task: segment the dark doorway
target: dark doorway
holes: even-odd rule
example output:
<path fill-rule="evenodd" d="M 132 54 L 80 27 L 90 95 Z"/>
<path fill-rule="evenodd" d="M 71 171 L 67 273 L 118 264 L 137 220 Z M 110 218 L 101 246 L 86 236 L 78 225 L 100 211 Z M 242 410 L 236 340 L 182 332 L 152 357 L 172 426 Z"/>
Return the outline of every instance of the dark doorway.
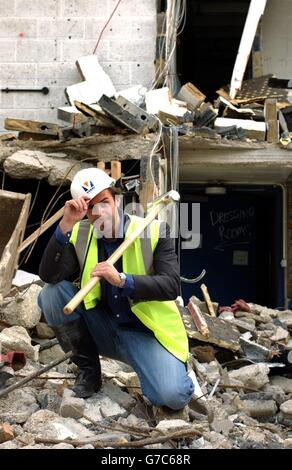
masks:
<path fill-rule="evenodd" d="M 190 250 L 186 249 L 180 251 L 181 265 L 181 275 L 191 279 L 200 273 L 202 269 L 206 269 L 207 273 L 203 281 L 208 287 L 212 299 L 223 305 L 231 305 L 235 299 L 242 298 L 247 301 L 271 307 L 284 307 L 284 271 L 281 265 L 283 244 L 282 237 L 282 189 L 274 186 L 258 186 L 254 187 L 234 186 L 226 186 L 226 195 L 206 195 L 203 188 L 193 185 L 184 188 L 181 192 L 183 202 L 200 202 L 201 214 L 201 244 L 199 248 Z M 201 298 L 200 284 L 183 284 L 182 289 L 184 299 L 186 303 L 191 295 L 196 295 Z"/>
<path fill-rule="evenodd" d="M 230 82 L 231 77 L 238 49 L 250 2 L 249 0 L 234 1 L 230 0 L 213 1 L 209 0 L 187 0 L 186 24 L 182 33 L 178 36 L 177 49 L 177 71 L 179 79 L 182 85 L 187 82 L 191 82 L 203 92 L 211 102 L 216 96 L 216 90 Z M 250 65 L 246 71 L 245 78 L 251 78 Z"/>

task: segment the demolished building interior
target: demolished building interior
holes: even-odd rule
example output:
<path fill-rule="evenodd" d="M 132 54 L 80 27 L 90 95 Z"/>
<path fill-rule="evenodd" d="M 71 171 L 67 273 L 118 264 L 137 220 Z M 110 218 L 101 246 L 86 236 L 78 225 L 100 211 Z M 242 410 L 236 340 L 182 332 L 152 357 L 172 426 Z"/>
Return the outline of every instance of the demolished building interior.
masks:
<path fill-rule="evenodd" d="M 68 105 L 58 107 L 55 123 L 7 116 L 0 138 L 0 155 L 2 182 L 0 193 L 0 216 L 5 222 L 0 235 L 0 340 L 3 356 L 0 364 L 0 448 L 145 448 L 170 449 L 292 448 L 292 311 L 287 307 L 292 294 L 292 239 L 291 141 L 292 132 L 291 81 L 271 73 L 263 75 L 260 63 L 260 22 L 267 3 L 243 1 L 236 15 L 232 11 L 218 18 L 217 11 L 203 15 L 202 1 L 193 1 L 187 10 L 184 1 L 158 2 L 156 74 L 151 89 L 140 85 L 117 91 L 95 54 L 75 58 L 80 81 L 67 87 L 65 93 Z M 191 366 L 197 375 L 203 395 L 214 413 L 212 421 L 192 410 L 169 413 L 155 410 L 144 404 L 138 377 L 128 365 L 102 357 L 103 390 L 87 400 L 74 398 L 68 389 L 77 372 L 61 349 L 37 306 L 36 299 L 43 283 L 37 275 L 40 257 L 61 216 L 73 176 L 79 170 L 90 166 L 102 169 L 116 179 L 133 214 L 140 215 L 139 206 L 145 210 L 154 199 L 170 190 L 178 190 L 189 211 L 193 203 L 201 208 L 200 230 L 187 250 L 182 246 L 192 234 L 190 230 L 176 243 L 181 271 L 182 295 L 177 302 L 189 339 Z M 243 34 L 249 35 L 251 49 L 240 54 Z M 189 60 L 191 42 L 198 62 Z M 52 423 L 65 429 L 61 439 Z M 39 92 L 46 94 L 50 89 L 44 88 Z M 27 385 L 19 383 L 27 377 Z M 52 362 L 47 370 L 41 368 Z"/>

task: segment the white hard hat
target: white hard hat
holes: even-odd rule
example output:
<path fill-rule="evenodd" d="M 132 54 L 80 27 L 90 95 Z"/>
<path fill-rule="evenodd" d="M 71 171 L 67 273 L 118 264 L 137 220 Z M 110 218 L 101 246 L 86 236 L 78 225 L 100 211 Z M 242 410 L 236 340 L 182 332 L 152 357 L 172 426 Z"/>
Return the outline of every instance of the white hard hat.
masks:
<path fill-rule="evenodd" d="M 75 199 L 81 196 L 89 196 L 91 200 L 102 191 L 111 187 L 115 185 L 115 180 L 102 170 L 97 168 L 89 168 L 78 171 L 73 179 L 70 187 L 72 198 Z"/>

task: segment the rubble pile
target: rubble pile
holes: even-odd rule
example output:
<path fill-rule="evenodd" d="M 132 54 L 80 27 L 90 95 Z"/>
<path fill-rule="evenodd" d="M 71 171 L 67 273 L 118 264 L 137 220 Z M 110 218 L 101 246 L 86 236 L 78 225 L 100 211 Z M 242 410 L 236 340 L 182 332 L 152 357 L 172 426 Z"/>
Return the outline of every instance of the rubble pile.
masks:
<path fill-rule="evenodd" d="M 0 449 L 47 449 L 99 448 L 200 449 L 292 448 L 292 380 L 291 353 L 292 311 L 279 311 L 238 300 L 230 307 L 218 308 L 218 304 L 213 304 L 214 311 L 218 311 L 218 317 L 209 316 L 207 303 L 193 296 L 191 300 L 196 307 L 197 316 L 193 317 L 191 308 L 180 307 L 189 338 L 191 355 L 190 366 L 195 372 L 210 412 L 208 416 L 204 415 L 193 401 L 183 410 L 173 412 L 151 406 L 142 395 L 137 375 L 128 365 L 106 358 L 101 358 L 103 381 L 102 390 L 87 399 L 76 398 L 70 388 L 76 375 L 76 367 L 67 360 L 35 377 L 24 385 L 3 395 L 3 390 L 42 368 L 44 364 L 62 357 L 63 353 L 52 332 L 43 319 L 35 303 L 42 281 L 36 281 L 14 291 L 13 295 L 2 300 L 0 307 L 0 340 L 2 348 L 1 356 L 13 351 L 25 353 L 26 363 L 13 368 L 12 358 L 17 359 L 17 355 L 10 355 L 11 364 L 0 364 Z M 200 315 L 205 320 L 204 336 L 195 325 Z"/>
<path fill-rule="evenodd" d="M 206 96 L 193 84 L 189 82 L 182 85 L 174 97 L 168 87 L 148 90 L 140 84 L 128 89 L 117 91 L 110 78 L 103 70 L 96 55 L 82 56 L 75 63 L 83 81 L 69 86 L 64 90 L 70 106 L 59 107 L 57 116 L 64 124 L 59 124 L 7 117 L 5 127 L 8 131 L 18 132 L 17 141 L 38 141 L 45 146 L 51 141 L 50 154 L 58 143 L 69 142 L 73 139 L 83 139 L 95 136 L 102 136 L 138 134 L 143 135 L 159 131 L 162 125 L 166 127 L 176 126 L 178 134 L 220 140 L 266 141 L 272 143 L 280 142 L 281 146 L 287 147 L 291 141 L 291 99 L 289 85 L 271 75 L 245 80 L 235 98 L 231 100 L 229 85 L 217 90 L 218 98 L 212 103 L 208 102 Z M 15 133 L 1 135 L 2 146 L 16 139 Z M 9 174 L 14 163 L 8 159 L 4 166 L 5 171 Z M 42 172 L 48 172 L 52 164 L 48 161 L 44 161 Z M 62 163 L 68 166 L 70 162 L 66 157 Z M 3 160 L 11 154 L 3 154 Z M 20 175 L 23 169 L 19 168 Z"/>

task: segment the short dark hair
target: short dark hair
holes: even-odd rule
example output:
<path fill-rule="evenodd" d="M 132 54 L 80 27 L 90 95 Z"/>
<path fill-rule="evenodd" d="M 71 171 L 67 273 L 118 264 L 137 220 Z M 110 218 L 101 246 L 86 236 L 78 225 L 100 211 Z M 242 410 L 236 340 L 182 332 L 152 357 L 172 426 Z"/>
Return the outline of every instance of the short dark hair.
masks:
<path fill-rule="evenodd" d="M 107 188 L 109 192 L 110 192 L 113 197 L 118 196 L 116 195 L 121 195 L 122 193 L 122 192 L 121 188 L 113 186 L 114 187 Z"/>

